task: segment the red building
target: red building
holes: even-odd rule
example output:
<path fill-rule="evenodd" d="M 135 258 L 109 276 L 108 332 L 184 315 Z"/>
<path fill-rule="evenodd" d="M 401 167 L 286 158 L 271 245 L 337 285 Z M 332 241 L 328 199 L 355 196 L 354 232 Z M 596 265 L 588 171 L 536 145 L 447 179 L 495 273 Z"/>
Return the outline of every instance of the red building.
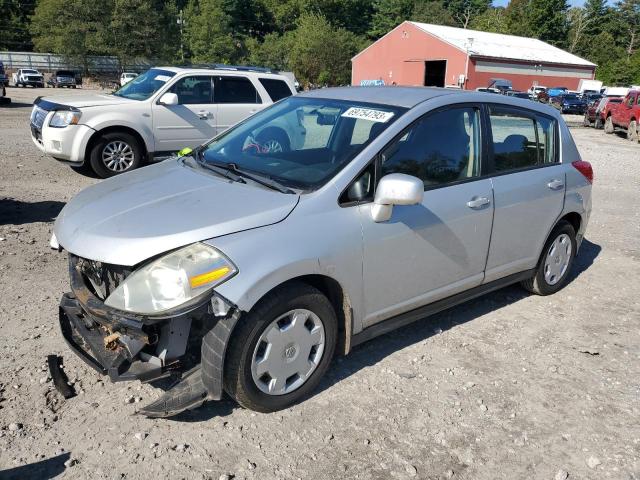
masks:
<path fill-rule="evenodd" d="M 460 86 L 468 90 L 488 86 L 493 78 L 511 80 L 514 90 L 527 90 L 533 85 L 566 87 L 571 90 L 576 90 L 581 79 L 593 79 L 596 65 L 572 54 L 536 39 L 443 26 L 406 21 L 352 58 L 352 85 L 376 84 L 426 86 Z"/>

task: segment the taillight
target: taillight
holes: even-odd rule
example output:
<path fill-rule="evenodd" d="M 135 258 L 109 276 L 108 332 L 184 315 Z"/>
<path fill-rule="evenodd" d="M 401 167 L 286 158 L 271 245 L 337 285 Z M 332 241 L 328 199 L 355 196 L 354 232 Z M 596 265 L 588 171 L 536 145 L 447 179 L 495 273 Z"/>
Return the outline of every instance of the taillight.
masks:
<path fill-rule="evenodd" d="M 593 183 L 594 176 L 592 167 L 590 163 L 585 161 L 579 160 L 581 161 L 576 161 L 572 162 L 572 166 L 578 170 L 589 182 L 589 183 Z"/>

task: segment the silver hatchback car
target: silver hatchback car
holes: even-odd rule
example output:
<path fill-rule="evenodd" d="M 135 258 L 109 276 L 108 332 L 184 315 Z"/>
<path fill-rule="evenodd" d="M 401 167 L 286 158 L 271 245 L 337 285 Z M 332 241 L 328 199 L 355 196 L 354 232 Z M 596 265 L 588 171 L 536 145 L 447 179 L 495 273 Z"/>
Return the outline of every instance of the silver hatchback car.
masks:
<path fill-rule="evenodd" d="M 592 167 L 582 161 L 567 126 L 554 108 L 515 98 L 441 89 L 390 87 L 320 89 L 284 100 L 254 115 L 185 156 L 89 186 L 66 205 L 55 224 L 52 247 L 68 251 L 71 291 L 60 300 L 59 319 L 64 337 L 75 352 L 102 374 L 108 374 L 113 381 L 176 379 L 157 401 L 141 409 L 148 416 L 168 416 L 200 405 L 207 399 L 220 399 L 224 391 L 247 408 L 265 412 L 285 408 L 305 397 L 316 387 L 335 353 L 347 354 L 356 344 L 477 296 L 517 282 L 540 296 L 555 293 L 566 284 L 590 216 Z M 288 141 L 260 143 L 264 131 Z"/>

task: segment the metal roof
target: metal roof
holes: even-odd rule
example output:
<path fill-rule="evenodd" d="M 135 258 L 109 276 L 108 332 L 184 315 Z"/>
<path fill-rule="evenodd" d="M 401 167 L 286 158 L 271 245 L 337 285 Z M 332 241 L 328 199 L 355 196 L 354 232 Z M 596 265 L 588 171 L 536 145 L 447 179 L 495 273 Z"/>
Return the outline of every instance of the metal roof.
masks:
<path fill-rule="evenodd" d="M 408 22 L 423 31 L 436 37 L 465 52 L 469 52 L 471 56 L 485 57 L 533 62 L 595 67 L 595 64 L 538 39 L 493 33 L 453 27 L 415 22 Z"/>

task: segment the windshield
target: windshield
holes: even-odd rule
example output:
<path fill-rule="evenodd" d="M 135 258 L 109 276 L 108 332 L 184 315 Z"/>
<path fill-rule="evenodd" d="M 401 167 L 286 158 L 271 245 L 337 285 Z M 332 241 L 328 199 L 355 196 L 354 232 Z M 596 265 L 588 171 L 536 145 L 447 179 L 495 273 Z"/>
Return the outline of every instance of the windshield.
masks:
<path fill-rule="evenodd" d="M 38 71 L 36 70 L 27 69 L 23 69 L 22 72 L 22 73 L 27 74 L 38 74 Z"/>
<path fill-rule="evenodd" d="M 60 76 L 65 76 L 70 77 L 74 76 L 74 73 L 70 71 L 59 71 L 55 73 L 57 74 L 55 75 Z"/>
<path fill-rule="evenodd" d="M 566 94 L 565 96 L 564 94 L 562 98 L 565 100 L 578 100 L 578 97 L 574 94 Z"/>
<path fill-rule="evenodd" d="M 406 109 L 395 107 L 338 100 L 296 97 L 289 97 L 251 117 L 208 144 L 200 152 L 201 168 L 210 165 L 233 165 L 234 170 L 252 172 L 274 180 L 285 186 L 305 190 L 313 190 L 323 185 L 338 172 L 367 145 L 397 119 Z"/>
<path fill-rule="evenodd" d="M 151 96 L 163 86 L 169 79 L 175 75 L 175 72 L 159 69 L 151 69 L 132 80 L 114 92 L 113 95 L 135 100 L 145 100 Z"/>

